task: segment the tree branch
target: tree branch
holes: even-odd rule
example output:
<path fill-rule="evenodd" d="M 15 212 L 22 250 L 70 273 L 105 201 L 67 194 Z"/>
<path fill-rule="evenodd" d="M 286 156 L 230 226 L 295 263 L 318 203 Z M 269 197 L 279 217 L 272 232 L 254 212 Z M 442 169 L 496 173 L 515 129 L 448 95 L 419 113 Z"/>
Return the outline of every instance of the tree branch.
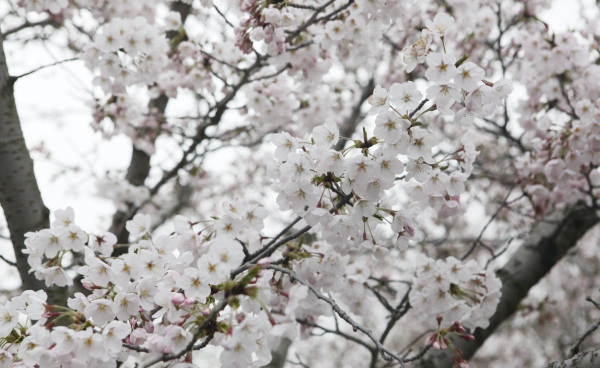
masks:
<path fill-rule="evenodd" d="M 35 22 L 30 22 L 26 20 L 24 23 L 12 29 L 10 29 L 0 35 L 0 38 L 5 38 L 10 35 L 18 32 L 24 29 L 31 28 L 31 27 L 51 25 L 55 27 L 60 23 L 57 20 L 50 18 L 44 20 Z"/>
<path fill-rule="evenodd" d="M 588 336 L 590 335 L 600 327 L 600 320 L 596 322 L 585 331 L 576 341 L 569 351 L 568 358 L 573 358 L 577 353 L 578 355 L 579 351 L 581 345 Z"/>
<path fill-rule="evenodd" d="M 564 361 L 557 361 L 549 364 L 546 368 L 598 368 L 600 363 L 600 350 L 592 350 L 594 351 L 589 351 L 578 354 L 574 357 Z"/>
<path fill-rule="evenodd" d="M 78 57 L 73 57 L 75 58 L 71 58 L 54 62 L 54 63 L 43 65 L 30 71 L 20 75 L 12 77 L 16 80 L 32 74 L 40 70 L 50 67 L 58 65 L 64 63 L 79 60 L 81 59 Z"/>
<path fill-rule="evenodd" d="M 388 349 L 377 339 L 376 339 L 371 331 L 360 325 L 355 321 L 343 310 L 337 304 L 334 299 L 328 297 L 315 288 L 314 286 L 304 280 L 300 279 L 296 273 L 288 269 L 273 265 L 267 265 L 265 268 L 274 270 L 288 275 L 291 280 L 297 281 L 308 288 L 317 298 L 329 304 L 338 315 L 342 319 L 352 326 L 354 331 L 360 330 L 362 332 L 376 345 L 377 351 L 381 352 L 382 357 L 386 360 L 389 361 L 393 359 L 399 363 L 401 367 L 406 368 L 403 358 L 397 355 Z"/>
<path fill-rule="evenodd" d="M 341 127 L 340 135 L 344 137 L 351 138 L 351 136 L 355 131 L 358 124 L 362 121 L 361 108 L 363 104 L 373 92 L 375 87 L 373 78 L 372 77 L 362 91 L 359 99 L 353 107 L 350 114 Z M 338 151 L 343 149 L 346 141 L 344 140 L 339 140 L 337 144 L 334 146 L 334 150 L 338 150 Z"/>

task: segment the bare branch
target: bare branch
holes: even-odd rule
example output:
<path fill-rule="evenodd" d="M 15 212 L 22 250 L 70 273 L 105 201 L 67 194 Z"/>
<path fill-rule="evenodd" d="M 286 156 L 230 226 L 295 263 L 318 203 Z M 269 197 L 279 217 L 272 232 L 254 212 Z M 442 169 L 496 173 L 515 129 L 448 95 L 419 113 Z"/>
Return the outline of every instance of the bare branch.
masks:
<path fill-rule="evenodd" d="M 16 80 L 32 74 L 43 69 L 54 66 L 73 61 L 80 60 L 78 57 L 75 57 L 63 60 L 62 60 L 49 64 L 41 66 L 23 74 L 16 76 L 12 77 Z"/>
<path fill-rule="evenodd" d="M 327 328 L 305 319 L 297 319 L 297 322 L 305 325 L 310 327 L 317 328 L 327 333 L 334 334 L 342 337 L 347 340 L 354 342 L 366 348 L 371 352 L 373 352 L 374 348 L 360 339 L 354 336 L 345 333 L 338 329 L 334 330 Z"/>
<path fill-rule="evenodd" d="M 5 256 L 0 255 L 0 259 L 2 260 L 9 265 L 14 267 L 18 267 L 17 263 L 9 260 L 4 257 Z"/>
<path fill-rule="evenodd" d="M 300 279 L 296 273 L 288 269 L 273 265 L 268 265 L 264 268 L 270 269 L 287 274 L 291 280 L 294 280 L 309 288 L 312 293 L 319 299 L 331 305 L 331 306 L 338 315 L 342 319 L 352 326 L 354 331 L 360 330 L 362 332 L 376 345 L 377 351 L 381 352 L 382 358 L 389 361 L 393 359 L 397 361 L 403 368 L 406 368 L 403 358 L 390 351 L 378 340 L 374 336 L 372 332 L 359 324 L 355 321 L 343 310 L 338 306 L 335 300 L 326 296 L 319 291 L 312 285 L 304 280 Z"/>
<path fill-rule="evenodd" d="M 600 361 L 600 350 L 594 350 L 578 354 L 572 358 L 562 361 L 557 361 L 549 364 L 546 368 L 598 368 L 598 361 Z"/>
<path fill-rule="evenodd" d="M 35 22 L 30 22 L 26 20 L 23 24 L 12 29 L 10 29 L 1 34 L 1 38 L 5 38 L 10 35 L 18 32 L 25 29 L 34 27 L 38 26 L 42 26 L 51 25 L 55 27 L 60 24 L 55 19 L 49 18 L 47 19 Z"/>
<path fill-rule="evenodd" d="M 600 327 L 600 319 L 596 322 L 585 331 L 575 342 L 569 351 L 567 358 L 573 358 L 577 353 L 578 355 L 579 351 L 581 345 L 588 336 L 590 335 Z"/>
<path fill-rule="evenodd" d="M 271 74 L 260 77 L 258 77 L 250 81 L 251 82 L 253 82 L 268 79 L 273 78 L 279 75 L 291 67 L 291 64 L 289 63 L 282 68 L 276 72 Z"/>
<path fill-rule="evenodd" d="M 198 327 L 191 340 L 186 347 L 177 353 L 171 354 L 163 354 L 148 361 L 143 364 L 139 363 L 136 364 L 136 368 L 148 368 L 160 362 L 166 362 L 180 358 L 189 352 L 193 350 L 198 350 L 206 345 L 212 338 L 213 334 L 207 335 L 204 342 L 198 346 L 198 349 L 195 348 L 195 344 L 201 335 L 209 325 L 214 323 L 219 312 L 223 310 L 227 305 L 226 296 L 214 307 L 209 315 Z"/>
<path fill-rule="evenodd" d="M 478 236 L 472 244 L 472 245 L 465 255 L 460 259 L 465 261 L 474 250 L 488 227 L 500 213 L 504 207 L 508 205 L 508 199 L 512 192 L 515 186 L 513 185 L 508 192 L 499 208 L 495 212 L 484 226 Z"/>

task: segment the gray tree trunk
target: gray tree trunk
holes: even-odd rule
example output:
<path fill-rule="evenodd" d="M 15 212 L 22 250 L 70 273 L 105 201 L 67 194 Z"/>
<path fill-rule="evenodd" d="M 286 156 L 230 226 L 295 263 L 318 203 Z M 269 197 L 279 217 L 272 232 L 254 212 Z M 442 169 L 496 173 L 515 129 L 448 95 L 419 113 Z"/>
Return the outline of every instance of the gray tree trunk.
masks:
<path fill-rule="evenodd" d="M 22 252 L 25 248 L 24 243 L 24 233 L 49 227 L 49 212 L 43 203 L 34 172 L 33 163 L 24 139 L 14 97 L 14 79 L 9 75 L 6 58 L 3 47 L 3 40 L 0 39 L 0 197 L 0 203 L 5 215 L 15 255 L 17 267 L 22 281 L 23 289 L 32 289 L 36 290 L 44 288 L 44 283 L 36 279 L 34 275 L 28 272 L 30 267 L 27 262 L 27 255 Z"/>

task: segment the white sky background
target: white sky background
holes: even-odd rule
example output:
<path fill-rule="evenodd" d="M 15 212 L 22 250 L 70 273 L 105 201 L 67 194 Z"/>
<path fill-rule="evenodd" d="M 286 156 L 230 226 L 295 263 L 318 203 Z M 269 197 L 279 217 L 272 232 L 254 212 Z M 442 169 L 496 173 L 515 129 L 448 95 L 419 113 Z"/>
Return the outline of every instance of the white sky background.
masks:
<path fill-rule="evenodd" d="M 107 142 L 90 128 L 91 110 L 89 106 L 90 95 L 87 91 L 92 88 L 92 75 L 80 60 L 45 69 L 19 80 L 15 86 L 16 102 L 28 147 L 32 149 L 42 144 L 52 157 L 48 160 L 41 154 L 34 151 L 35 171 L 45 204 L 52 211 L 70 206 L 75 209 L 76 223 L 88 232 L 107 230 L 114 210 L 113 202 L 96 197 L 95 179 L 87 173 L 61 175 L 62 167 L 80 166 L 101 176 L 107 171 L 126 170 L 131 154 L 131 141 L 122 135 Z M 23 47 L 20 42 L 9 42 L 4 44 L 11 75 L 18 75 L 53 62 L 67 58 L 58 47 L 46 46 L 41 42 L 33 42 Z M 576 28 L 580 19 L 580 4 L 574 0 L 555 0 L 552 9 L 542 17 L 556 33 Z M 18 287 L 20 283 L 17 271 L 0 261 L 0 292 Z M 223 155 L 206 162 L 208 172 L 219 172 L 227 168 L 222 162 Z M 0 239 L 0 254 L 9 259 L 14 259 L 12 248 L 9 242 Z M 467 216 L 480 224 L 483 212 L 483 208 L 473 208 Z M 0 215 L 0 234 L 6 235 L 5 222 Z M 585 0 L 593 11 L 599 11 L 592 0 Z M 182 114 L 179 109 L 185 109 L 186 105 L 178 104 L 178 116 Z M 4 12 L 6 5 L 0 4 L 0 14 Z M 483 225 L 475 225 L 478 230 Z"/>

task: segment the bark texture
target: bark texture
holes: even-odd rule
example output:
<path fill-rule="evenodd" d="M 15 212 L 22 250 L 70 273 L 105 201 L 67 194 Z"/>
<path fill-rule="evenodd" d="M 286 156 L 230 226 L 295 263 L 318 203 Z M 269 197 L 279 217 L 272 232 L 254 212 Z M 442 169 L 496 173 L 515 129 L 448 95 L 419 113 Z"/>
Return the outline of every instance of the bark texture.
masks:
<path fill-rule="evenodd" d="M 475 330 L 475 341 L 469 343 L 453 340 L 454 344 L 463 351 L 463 356 L 467 359 L 471 358 L 482 345 L 489 336 L 493 334 L 500 324 L 511 316 L 516 310 L 522 299 L 526 297 L 530 288 L 537 284 L 568 251 L 575 246 L 588 230 L 598 223 L 598 219 L 593 209 L 581 206 L 577 206 L 572 209 L 564 212 L 558 212 L 551 216 L 545 221 L 537 223 L 529 236 L 502 269 L 497 272 L 502 281 L 502 297 L 495 313 L 490 320 L 489 328 Z M 414 366 L 422 368 L 451 368 L 452 364 L 448 350 L 429 353 Z M 589 367 L 600 367 L 600 360 L 595 359 L 595 363 Z M 589 365 L 575 366 L 581 368 Z"/>
<path fill-rule="evenodd" d="M 288 338 L 283 338 L 280 343 L 277 349 L 276 349 L 271 352 L 272 356 L 272 361 L 263 368 L 283 368 L 286 364 L 286 360 L 289 348 L 291 345 L 291 340 L 287 339 Z"/>
<path fill-rule="evenodd" d="M 546 368 L 596 368 L 600 367 L 600 350 L 594 350 L 577 354 L 572 358 L 564 361 L 560 361 L 554 362 L 549 364 Z"/>
<path fill-rule="evenodd" d="M 22 281 L 22 288 L 35 290 L 44 289 L 44 283 L 28 272 L 30 267 L 27 261 L 27 255 L 23 253 L 25 233 L 49 227 L 49 212 L 43 203 L 40 191 L 35 177 L 33 163 L 24 139 L 14 97 L 14 79 L 9 74 L 3 46 L 3 39 L 0 37 L 0 203 L 5 215 L 15 255 L 17 267 Z"/>

